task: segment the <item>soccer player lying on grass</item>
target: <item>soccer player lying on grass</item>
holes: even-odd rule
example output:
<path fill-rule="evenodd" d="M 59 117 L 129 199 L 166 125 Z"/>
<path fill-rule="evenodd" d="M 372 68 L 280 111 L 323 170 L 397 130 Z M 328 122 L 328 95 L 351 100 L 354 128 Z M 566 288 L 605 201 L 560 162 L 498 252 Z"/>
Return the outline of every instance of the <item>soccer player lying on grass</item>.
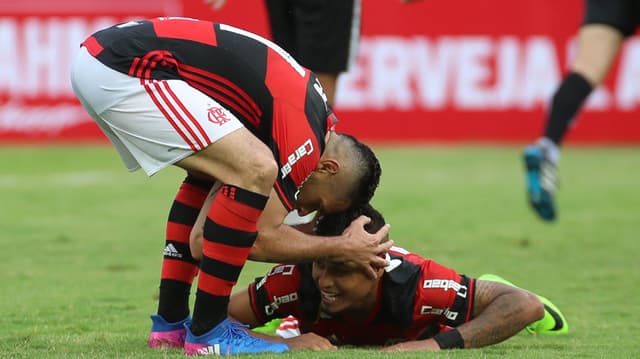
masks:
<path fill-rule="evenodd" d="M 272 340 L 286 342 L 291 349 L 307 349 L 326 350 L 335 349 L 335 345 L 385 345 L 384 351 L 432 350 L 481 347 L 498 343 L 525 329 L 532 333 L 558 334 L 567 332 L 568 326 L 559 310 L 545 298 L 519 288 L 496 276 L 488 275 L 475 279 L 464 276 L 451 269 L 398 247 L 392 247 L 386 255 L 390 265 L 380 271 L 377 279 L 373 279 L 352 263 L 321 260 L 310 263 L 279 265 L 250 285 L 247 290 L 232 294 L 229 309 L 229 316 L 252 327 L 258 327 L 276 318 L 295 317 L 302 335 L 288 339 L 273 336 Z M 366 230 L 375 231 L 384 224 L 384 219 L 376 210 L 368 206 L 351 214 L 326 215 L 317 225 L 317 235 L 330 235 L 339 233 L 360 213 L 373 219 Z"/>

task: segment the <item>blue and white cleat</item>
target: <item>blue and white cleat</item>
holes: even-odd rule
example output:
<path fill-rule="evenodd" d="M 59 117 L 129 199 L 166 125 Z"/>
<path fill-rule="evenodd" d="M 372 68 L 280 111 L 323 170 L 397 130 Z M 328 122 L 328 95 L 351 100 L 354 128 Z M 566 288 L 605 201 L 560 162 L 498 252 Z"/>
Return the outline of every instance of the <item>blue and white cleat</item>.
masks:
<path fill-rule="evenodd" d="M 288 351 L 289 347 L 283 343 L 272 342 L 255 337 L 250 335 L 247 331 L 248 326 L 226 319 L 205 334 L 198 336 L 193 335 L 188 324 L 184 325 L 187 333 L 184 347 L 186 355 L 234 355 L 248 353 L 282 353 Z"/>
<path fill-rule="evenodd" d="M 524 158 L 526 170 L 526 179 L 529 203 L 542 219 L 548 221 L 554 221 L 556 217 L 556 211 L 554 201 L 554 196 L 556 189 L 556 166 L 545 156 L 545 152 L 543 148 L 537 145 L 528 146 L 524 151 Z"/>

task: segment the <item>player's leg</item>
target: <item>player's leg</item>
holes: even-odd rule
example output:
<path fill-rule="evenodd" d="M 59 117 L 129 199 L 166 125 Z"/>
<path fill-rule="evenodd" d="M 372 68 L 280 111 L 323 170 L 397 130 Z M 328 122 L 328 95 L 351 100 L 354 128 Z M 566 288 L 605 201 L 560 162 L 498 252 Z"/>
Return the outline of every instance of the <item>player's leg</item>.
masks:
<path fill-rule="evenodd" d="M 229 297 L 243 267 L 257 235 L 257 222 L 264 208 L 276 177 L 278 168 L 270 149 L 245 128 L 234 124 L 239 122 L 231 113 L 222 108 L 218 108 L 206 96 L 200 99 L 195 93 L 190 93 L 183 81 L 169 84 L 170 89 L 182 103 L 184 112 L 189 112 L 193 123 L 192 130 L 197 133 L 206 147 L 176 162 L 175 165 L 188 171 L 202 174 L 219 181 L 222 185 L 212 201 L 203 226 L 202 256 L 192 321 L 187 331 L 185 349 L 188 354 L 205 354 L 224 353 L 237 354 L 246 352 L 281 351 L 287 350 L 286 345 L 269 343 L 250 337 L 235 324 L 226 319 Z M 211 113 L 215 113 L 216 121 L 209 121 Z M 230 125 L 226 131 L 220 127 Z M 201 111 L 202 107 L 209 110 Z"/>
<path fill-rule="evenodd" d="M 624 38 L 622 33 L 617 29 L 609 25 L 601 24 L 587 24 L 581 28 L 578 35 L 577 54 L 572 66 L 571 73 L 565 77 L 555 93 L 552 102 L 544 136 L 552 141 L 556 146 L 560 145 L 572 120 L 592 90 L 602 82 L 616 56 Z"/>
<path fill-rule="evenodd" d="M 593 89 L 602 82 L 615 58 L 629 28 L 627 16 L 624 5 L 613 2 L 587 1 L 585 21 L 578 34 L 577 53 L 570 72 L 562 81 L 553 96 L 544 129 L 543 136 L 534 144 L 525 148 L 524 157 L 527 176 L 526 180 L 529 203 L 542 219 L 551 221 L 556 218 L 555 195 L 557 185 L 556 170 L 559 162 L 560 152 L 559 148 L 576 115 Z"/>
<path fill-rule="evenodd" d="M 357 52 L 357 47 L 360 37 L 360 0 L 328 1 L 323 2 L 302 0 L 295 3 L 294 10 L 295 35 L 294 42 L 296 50 L 295 58 L 304 66 L 312 70 L 317 76 L 327 96 L 328 102 L 333 106 L 335 98 L 337 80 L 340 73 L 346 71 L 354 63 Z"/>
<path fill-rule="evenodd" d="M 95 110 L 96 120 L 109 129 L 135 161 L 149 176 L 172 164 L 176 164 L 188 171 L 219 180 L 225 184 L 221 193 L 212 204 L 205 227 L 204 256 L 200 264 L 200 275 L 193 320 L 199 331 L 209 330 L 221 321 L 214 334 L 227 338 L 224 345 L 233 343 L 231 353 L 250 351 L 281 351 L 287 349 L 286 345 L 275 346 L 242 336 L 236 327 L 225 320 L 228 297 L 256 236 L 256 222 L 265 204 L 277 173 L 277 165 L 269 149 L 242 126 L 238 119 L 212 99 L 180 80 L 152 81 L 141 81 L 109 69 L 94 59 L 89 59 L 93 67 L 89 69 L 92 75 L 80 92 L 89 93 L 89 106 Z M 92 82 L 104 85 L 95 87 Z M 187 330 L 187 341 L 191 333 Z M 208 347 L 206 342 L 200 346 Z"/>
<path fill-rule="evenodd" d="M 152 325 L 148 343 L 149 347 L 183 347 L 186 331 L 183 324 L 189 321 L 189 296 L 192 283 L 199 270 L 199 261 L 193 258 L 189 246 L 189 237 L 200 210 L 213 184 L 211 180 L 198 178 L 193 175 L 188 175 L 180 186 L 169 213 L 166 229 L 166 239 L 162 266 L 157 315 L 151 315 Z"/>
<path fill-rule="evenodd" d="M 229 297 L 249 254 L 251 248 L 257 236 L 257 222 L 264 208 L 277 173 L 277 167 L 269 149 L 252 135 L 247 129 L 241 128 L 219 139 L 201 151 L 175 164 L 189 170 L 194 170 L 214 176 L 223 184 L 213 199 L 203 226 L 202 256 L 192 323 L 187 332 L 185 347 L 186 354 L 236 354 L 245 352 L 282 351 L 287 350 L 286 345 L 257 341 L 249 336 L 226 318 Z M 243 340 L 243 334 L 247 339 Z"/>
<path fill-rule="evenodd" d="M 142 167 L 150 175 L 176 161 L 191 154 L 194 137 L 189 138 L 190 145 L 179 135 L 173 126 L 179 122 L 176 115 L 171 122 L 165 117 L 149 94 L 147 83 L 142 87 L 139 79 L 130 77 L 106 67 L 90 55 L 85 48 L 81 48 L 72 66 L 71 80 L 74 90 L 84 106 L 114 145 L 128 169 L 132 171 Z M 182 185 L 177 195 L 168 220 L 160 287 L 160 295 L 157 315 L 152 315 L 152 326 L 148 343 L 149 347 L 168 346 L 183 346 L 185 331 L 182 324 L 187 321 L 189 312 L 188 297 L 191 284 L 198 270 L 198 265 L 191 257 L 188 245 L 190 229 L 194 222 L 199 208 L 206 197 L 208 190 L 199 188 L 208 185 L 189 177 Z M 181 123 L 183 133 L 189 133 Z M 189 208 L 194 208 L 195 215 L 190 213 Z"/>
<path fill-rule="evenodd" d="M 545 313 L 544 317 L 541 319 L 528 325 L 525 329 L 529 334 L 564 334 L 568 332 L 569 326 L 564 316 L 556 306 L 551 301 L 544 297 L 536 294 L 536 295 L 544 305 Z M 499 276 L 492 274 L 484 274 L 477 278 L 479 280 L 492 281 L 497 282 L 514 287 L 518 287 L 512 283 Z"/>
<path fill-rule="evenodd" d="M 292 0 L 266 0 L 265 5 L 267 12 L 272 37 L 274 42 L 285 50 L 293 57 L 297 60 L 297 50 L 295 46 L 294 37 L 297 30 L 294 20 L 295 16 Z"/>

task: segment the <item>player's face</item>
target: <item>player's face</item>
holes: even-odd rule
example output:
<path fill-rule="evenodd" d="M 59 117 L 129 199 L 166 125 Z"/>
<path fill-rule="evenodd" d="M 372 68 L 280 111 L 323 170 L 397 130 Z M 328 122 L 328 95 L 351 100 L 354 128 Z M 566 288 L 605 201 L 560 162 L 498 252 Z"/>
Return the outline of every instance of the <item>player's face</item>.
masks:
<path fill-rule="evenodd" d="M 346 210 L 349 206 L 350 202 L 339 197 L 338 192 L 333 189 L 329 178 L 314 171 L 300 188 L 297 197 L 295 207 L 301 217 L 317 210 L 321 214 L 326 214 L 335 213 Z"/>
<path fill-rule="evenodd" d="M 321 260 L 313 263 L 312 276 L 321 293 L 321 310 L 326 313 L 335 315 L 342 312 L 354 314 L 361 314 L 366 317 L 373 307 L 377 298 L 378 280 L 371 279 L 358 267 L 354 263 L 346 262 L 332 262 Z"/>

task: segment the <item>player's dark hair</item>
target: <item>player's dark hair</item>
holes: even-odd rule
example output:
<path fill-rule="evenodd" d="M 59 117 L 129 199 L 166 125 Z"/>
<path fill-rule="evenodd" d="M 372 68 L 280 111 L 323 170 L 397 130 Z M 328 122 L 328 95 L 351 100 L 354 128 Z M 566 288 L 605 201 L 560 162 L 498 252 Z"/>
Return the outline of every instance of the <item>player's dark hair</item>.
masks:
<path fill-rule="evenodd" d="M 324 215 L 317 224 L 316 229 L 316 234 L 322 236 L 336 236 L 341 234 L 350 224 L 350 223 L 361 215 L 365 215 L 372 220 L 364 226 L 365 230 L 371 234 L 375 233 L 383 227 L 386 223 L 383 215 L 368 203 L 361 206 L 352 208 L 342 212 Z"/>
<path fill-rule="evenodd" d="M 355 137 L 347 134 L 338 134 L 349 141 L 356 154 L 357 166 L 357 171 L 361 174 L 359 184 L 356 186 L 351 194 L 351 198 L 352 207 L 361 207 L 369 203 L 374 194 L 377 187 L 378 187 L 382 170 L 378 159 L 370 147 L 356 139 Z"/>

